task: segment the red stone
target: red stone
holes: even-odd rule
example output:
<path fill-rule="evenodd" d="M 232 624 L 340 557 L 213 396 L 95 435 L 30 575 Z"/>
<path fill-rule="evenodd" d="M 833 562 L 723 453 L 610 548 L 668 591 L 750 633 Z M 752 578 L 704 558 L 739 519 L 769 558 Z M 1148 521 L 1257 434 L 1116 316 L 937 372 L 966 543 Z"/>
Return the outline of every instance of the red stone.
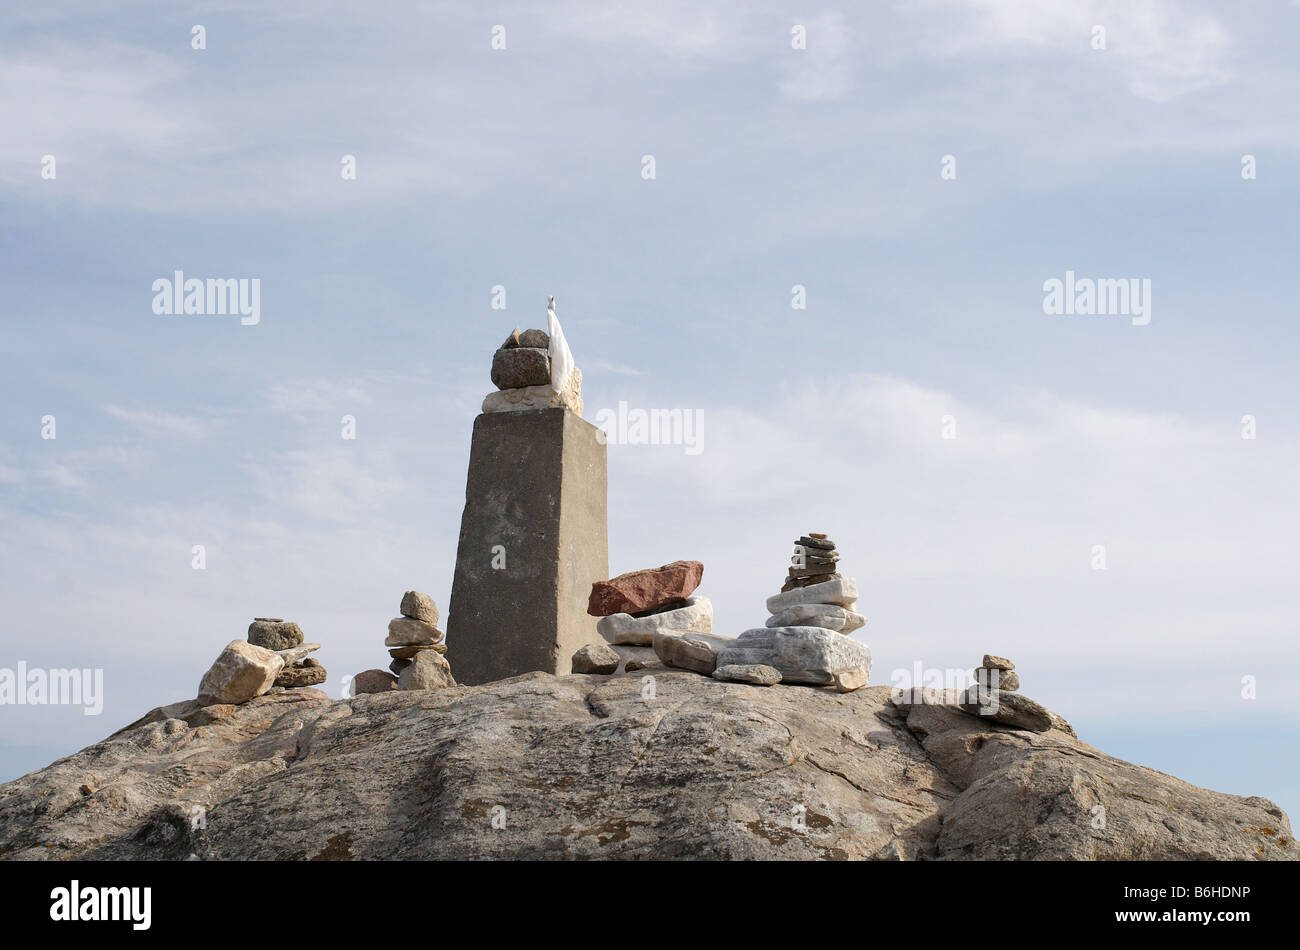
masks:
<path fill-rule="evenodd" d="M 633 613 L 652 609 L 686 599 L 700 585 L 704 565 L 697 561 L 676 561 L 661 567 L 626 573 L 611 579 L 594 583 L 589 599 L 588 614 L 595 616 L 605 616 L 619 612 Z"/>

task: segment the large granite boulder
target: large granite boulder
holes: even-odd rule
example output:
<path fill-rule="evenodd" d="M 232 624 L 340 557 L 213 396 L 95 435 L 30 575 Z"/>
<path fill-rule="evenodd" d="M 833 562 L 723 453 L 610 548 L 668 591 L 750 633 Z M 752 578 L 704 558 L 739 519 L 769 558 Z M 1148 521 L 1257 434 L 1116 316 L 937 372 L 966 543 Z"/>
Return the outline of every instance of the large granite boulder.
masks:
<path fill-rule="evenodd" d="M 1059 729 L 1037 734 L 986 721 L 949 706 L 896 706 L 889 687 L 871 686 L 849 693 L 787 685 L 759 687 L 661 668 L 602 678 L 532 673 L 480 686 L 371 694 L 335 701 L 312 688 L 265 695 L 238 706 L 201 708 L 187 703 L 153 711 L 113 736 L 0 787 L 0 859 L 260 860 L 719 859 L 1295 860 L 1299 854 L 1285 813 L 1272 802 L 1200 789 L 1163 773 L 1114 758 Z M 206 829 L 195 829 L 175 816 L 194 803 L 207 809 Z M 490 820 L 498 805 L 513 819 L 504 834 Z M 797 803 L 804 821 L 791 820 Z"/>

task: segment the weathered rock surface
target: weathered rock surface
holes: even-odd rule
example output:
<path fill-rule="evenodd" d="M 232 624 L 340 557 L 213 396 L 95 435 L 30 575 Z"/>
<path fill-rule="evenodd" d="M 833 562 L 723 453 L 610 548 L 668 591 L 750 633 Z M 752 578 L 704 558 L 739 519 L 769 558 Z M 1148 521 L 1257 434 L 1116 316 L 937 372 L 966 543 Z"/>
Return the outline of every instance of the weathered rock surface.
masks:
<path fill-rule="evenodd" d="M 768 597 L 766 603 L 768 612 L 774 615 L 796 605 L 811 604 L 837 605 L 851 610 L 856 603 L 858 595 L 855 581 L 851 578 L 839 578 L 794 589 Z"/>
<path fill-rule="evenodd" d="M 781 682 L 782 677 L 780 671 L 772 667 L 763 665 L 728 665 L 717 667 L 712 674 L 713 678 L 724 681 L 737 682 L 768 686 Z"/>
<path fill-rule="evenodd" d="M 423 621 L 436 627 L 439 622 L 439 611 L 433 598 L 426 594 L 412 590 L 405 592 L 400 604 L 399 613 L 404 617 Z"/>
<path fill-rule="evenodd" d="M 443 655 L 433 651 L 422 651 L 415 656 L 398 676 L 398 689 L 403 691 L 412 690 L 438 690 L 452 687 L 456 685 L 448 662 Z"/>
<path fill-rule="evenodd" d="M 816 626 L 847 634 L 864 626 L 867 619 L 861 614 L 840 606 L 821 604 L 796 604 L 785 609 L 769 618 L 765 625 L 770 627 L 785 626 Z"/>
<path fill-rule="evenodd" d="M 802 626 L 756 628 L 744 632 L 718 656 L 718 665 L 743 664 L 760 664 L 774 667 L 782 673 L 783 683 L 832 684 L 836 671 L 860 667 L 869 675 L 872 660 L 869 648 L 859 641 L 823 628 Z"/>
<path fill-rule="evenodd" d="M 327 670 L 322 666 L 305 661 L 302 665 L 286 666 L 275 678 L 273 685 L 282 688 L 299 688 L 324 684 L 327 678 Z"/>
<path fill-rule="evenodd" d="M 698 561 L 677 561 L 660 567 L 630 572 L 593 584 L 588 603 L 588 614 L 600 617 L 618 613 L 637 613 L 687 599 L 701 583 L 704 565 Z"/>
<path fill-rule="evenodd" d="M 1007 725 L 1035 732 L 1045 732 L 1053 727 L 1053 719 L 1050 711 L 1040 704 L 1019 693 L 988 689 L 977 684 L 970 688 L 962 707 L 966 712 Z"/>
<path fill-rule="evenodd" d="M 364 694 L 378 693 L 397 690 L 398 677 L 386 671 L 377 669 L 370 669 L 357 674 L 352 679 L 352 692 L 354 696 Z"/>
<path fill-rule="evenodd" d="M 303 643 L 304 635 L 298 624 L 279 620 L 254 620 L 248 628 L 247 639 L 250 644 L 272 651 L 280 651 L 289 649 Z"/>
<path fill-rule="evenodd" d="M 244 641 L 234 640 L 229 643 L 203 677 L 198 689 L 198 701 L 203 705 L 242 703 L 264 693 L 271 688 L 284 665 L 284 661 L 277 653 Z"/>
<path fill-rule="evenodd" d="M 655 613 L 648 616 L 635 617 L 628 613 L 621 612 L 601 617 L 597 622 L 597 631 L 610 643 L 622 645 L 652 645 L 655 632 L 711 632 L 713 616 L 712 604 L 708 597 L 697 596 L 686 599 L 684 606 Z"/>
<path fill-rule="evenodd" d="M 312 689 L 286 691 L 219 710 L 186 702 L 152 712 L 110 738 L 0 787 L 0 858 L 19 859 L 563 859 L 567 858 L 694 859 L 1296 859 L 1297 851 L 1285 813 L 1265 799 L 1216 793 L 1111 757 L 1057 729 L 1037 734 L 986 723 L 951 707 L 895 707 L 888 687 L 868 687 L 852 693 L 779 685 L 761 689 L 671 670 L 657 670 L 647 691 L 640 672 L 603 679 L 535 673 L 476 687 L 361 695 L 341 702 Z M 492 810 L 499 804 L 513 817 L 507 834 L 492 827 Z M 194 829 L 189 820 L 193 806 L 206 808 L 206 828 Z M 792 826 L 792 802 L 805 806 L 803 830 Z M 1093 828 L 1095 806 L 1105 807 L 1105 830 Z"/>
<path fill-rule="evenodd" d="M 572 672 L 583 674 L 602 674 L 606 675 L 614 673 L 622 660 L 621 656 L 611 647 L 606 644 L 586 644 L 574 653 L 571 660 Z"/>
<path fill-rule="evenodd" d="M 693 671 L 705 675 L 711 675 L 718 664 L 719 651 L 735 641 L 731 638 L 699 633 L 681 634 L 661 631 L 655 634 L 652 645 L 655 654 L 667 666 Z"/>

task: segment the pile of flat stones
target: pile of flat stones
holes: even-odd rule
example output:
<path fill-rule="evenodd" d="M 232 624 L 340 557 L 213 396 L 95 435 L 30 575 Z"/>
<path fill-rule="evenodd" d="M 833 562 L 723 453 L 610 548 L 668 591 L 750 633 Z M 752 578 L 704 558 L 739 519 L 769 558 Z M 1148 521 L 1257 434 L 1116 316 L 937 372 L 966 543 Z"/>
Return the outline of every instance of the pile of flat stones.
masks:
<path fill-rule="evenodd" d="M 655 641 L 675 640 L 686 634 L 708 634 L 712 630 L 713 608 L 709 598 L 694 594 L 701 582 L 704 566 L 700 561 L 680 560 L 659 567 L 629 572 L 607 580 L 594 583 L 589 597 L 588 614 L 598 617 L 597 631 L 605 642 L 586 645 L 574 654 L 572 664 L 573 672 L 592 673 L 615 672 L 622 663 L 626 672 L 647 667 L 657 659 Z"/>
<path fill-rule="evenodd" d="M 374 669 L 357 674 L 352 680 L 352 694 L 405 690 L 439 689 L 456 685 L 449 664 L 443 655 L 446 651 L 445 633 L 438 625 L 440 618 L 436 603 L 429 595 L 408 589 L 402 597 L 399 609 L 401 615 L 389 622 L 385 645 L 389 648 L 390 662 L 389 671 Z"/>
<path fill-rule="evenodd" d="M 780 674 L 779 682 L 834 686 L 840 692 L 850 692 L 868 684 L 872 658 L 868 646 L 848 635 L 866 624 L 865 617 L 855 611 L 858 595 L 855 580 L 840 575 L 834 543 L 821 533 L 811 532 L 797 539 L 787 578 L 778 594 L 768 598 L 766 604 L 770 616 L 763 628 L 747 630 L 719 654 L 715 678 L 757 682 L 756 675 L 770 680 L 771 673 L 766 670 L 753 671 L 752 666 L 770 667 Z"/>
<path fill-rule="evenodd" d="M 1002 656 L 985 654 L 980 666 L 973 670 L 973 684 L 967 689 L 907 688 L 896 691 L 890 700 L 896 705 L 905 709 L 913 706 L 934 705 L 959 709 L 987 723 L 1038 733 L 1057 729 L 1074 736 L 1074 730 L 1066 721 L 1039 703 L 1019 693 L 1020 681 L 1013 662 Z"/>
<path fill-rule="evenodd" d="M 205 674 L 200 683 L 198 701 L 204 705 L 239 704 L 274 690 L 291 689 L 320 685 L 327 679 L 327 670 L 309 654 L 321 648 L 319 643 L 307 643 L 298 624 L 278 618 L 255 618 L 248 628 L 246 641 L 232 640 Z"/>
<path fill-rule="evenodd" d="M 811 532 L 796 541 L 794 554 L 781 590 L 783 592 L 840 578 L 842 576 L 837 572 L 839 557 L 834 542 L 829 540 L 824 533 Z"/>
<path fill-rule="evenodd" d="M 712 634 L 712 605 L 704 597 L 692 596 L 703 574 L 701 562 L 681 561 L 655 569 L 630 573 L 593 585 L 588 612 L 601 618 L 597 628 L 609 643 L 584 646 L 573 657 L 574 672 L 614 673 L 622 660 L 624 672 L 647 667 L 652 660 L 619 652 L 644 649 L 648 642 L 655 659 L 667 667 L 688 670 L 722 680 L 765 686 L 786 683 L 831 686 L 846 693 L 867 685 L 871 663 L 869 647 L 847 635 L 865 624 L 865 619 L 853 609 L 857 603 L 856 583 L 834 570 L 839 556 L 825 535 L 810 533 L 796 543 L 794 570 L 782 591 L 766 601 L 771 616 L 765 627 L 746 631 L 736 638 Z"/>
<path fill-rule="evenodd" d="M 517 327 L 494 354 L 490 378 L 498 390 L 485 398 L 482 407 L 483 413 L 566 407 L 581 415 L 583 407 L 581 396 L 581 371 L 575 366 L 562 392 L 557 392 L 551 387 L 552 376 L 549 352 L 550 338 L 545 331 L 537 329 L 520 331 Z"/>

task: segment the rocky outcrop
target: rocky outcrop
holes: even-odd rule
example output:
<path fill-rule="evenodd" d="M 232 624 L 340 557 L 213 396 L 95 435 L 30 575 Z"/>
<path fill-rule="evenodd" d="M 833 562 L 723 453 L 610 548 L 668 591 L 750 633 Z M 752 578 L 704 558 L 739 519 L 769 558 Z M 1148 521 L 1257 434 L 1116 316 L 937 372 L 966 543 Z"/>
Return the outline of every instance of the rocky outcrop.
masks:
<path fill-rule="evenodd" d="M 849 691 L 786 685 L 747 685 L 658 667 L 609 677 L 536 673 L 474 687 L 369 694 L 333 701 L 315 688 L 275 691 L 240 705 L 184 703 L 156 710 L 100 743 L 0 787 L 0 858 L 398 859 L 435 858 L 1016 859 L 1296 859 L 1287 816 L 1267 800 L 1219 794 L 1108 756 L 1065 731 L 1063 720 L 1040 734 L 981 720 L 954 705 L 894 704 L 888 686 Z"/>

